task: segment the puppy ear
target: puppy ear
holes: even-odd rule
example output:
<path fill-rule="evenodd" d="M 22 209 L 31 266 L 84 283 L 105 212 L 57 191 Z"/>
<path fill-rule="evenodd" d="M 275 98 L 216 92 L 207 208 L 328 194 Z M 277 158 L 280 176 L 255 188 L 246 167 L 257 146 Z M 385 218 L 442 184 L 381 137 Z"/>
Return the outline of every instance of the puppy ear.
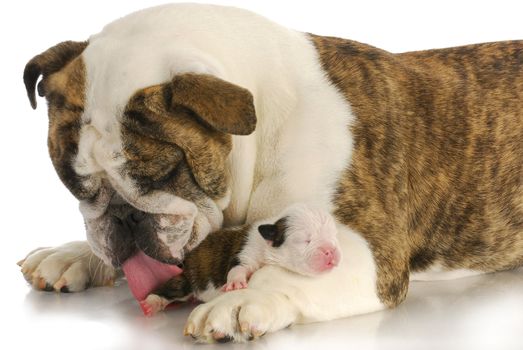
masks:
<path fill-rule="evenodd" d="M 42 75 L 47 76 L 62 69 L 65 65 L 75 58 L 80 55 L 88 44 L 87 42 L 81 42 L 67 41 L 58 44 L 52 47 L 31 59 L 26 65 L 24 71 L 23 78 L 29 100 L 33 109 L 36 109 L 37 105 L 35 93 L 36 83 L 41 74 Z M 44 96 L 45 92 L 43 87 L 39 84 L 38 90 L 39 96 Z"/>
<path fill-rule="evenodd" d="M 275 236 L 276 236 L 277 231 L 276 230 L 276 225 L 272 224 L 266 224 L 258 226 L 258 230 L 259 232 L 264 239 L 268 241 L 273 241 Z"/>
<path fill-rule="evenodd" d="M 265 224 L 258 226 L 258 230 L 261 235 L 270 245 L 274 247 L 278 247 L 282 245 L 285 241 L 285 234 L 287 227 L 286 222 L 286 218 L 281 218 L 274 224 Z"/>
<path fill-rule="evenodd" d="M 254 130 L 257 122 L 252 95 L 248 90 L 236 85 L 210 75 L 202 74 L 187 73 L 175 76 L 165 93 L 166 101 L 171 108 L 178 107 L 183 107 L 191 110 L 200 122 L 222 132 L 237 135 L 246 135 L 251 134 Z"/>

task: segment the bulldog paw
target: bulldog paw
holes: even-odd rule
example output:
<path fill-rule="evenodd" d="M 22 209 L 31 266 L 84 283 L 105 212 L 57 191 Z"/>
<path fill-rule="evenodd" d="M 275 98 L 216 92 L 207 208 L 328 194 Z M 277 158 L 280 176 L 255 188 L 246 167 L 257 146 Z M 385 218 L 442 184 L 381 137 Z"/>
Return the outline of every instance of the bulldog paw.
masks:
<path fill-rule="evenodd" d="M 33 251 L 24 259 L 17 263 L 21 267 L 21 271 L 27 281 L 37 290 L 67 292 L 78 292 L 92 286 L 113 286 L 116 273 L 114 268 L 107 266 L 97 257 L 92 252 L 87 242 L 83 241 L 70 242 L 58 247 L 52 248 L 40 248 Z"/>
<path fill-rule="evenodd" d="M 272 293 L 268 291 L 261 291 L 250 289 L 242 289 L 223 294 L 207 303 L 197 306 L 190 315 L 183 333 L 192 337 L 199 342 L 243 342 L 261 337 L 266 333 L 275 331 L 287 327 L 296 320 L 296 312 L 288 298 L 278 293 Z"/>

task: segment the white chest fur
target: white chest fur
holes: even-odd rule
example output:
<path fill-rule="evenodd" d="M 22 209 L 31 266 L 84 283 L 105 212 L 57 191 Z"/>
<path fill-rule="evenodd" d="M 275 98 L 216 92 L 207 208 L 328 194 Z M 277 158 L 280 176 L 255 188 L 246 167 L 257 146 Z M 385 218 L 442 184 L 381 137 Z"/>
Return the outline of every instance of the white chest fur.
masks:
<path fill-rule="evenodd" d="M 340 172 L 349 164 L 352 146 L 348 126 L 353 119 L 347 102 L 325 76 L 316 51 L 306 34 L 287 29 L 257 15 L 241 9 L 190 4 L 177 4 L 157 7 L 138 12 L 111 23 L 98 34 L 91 37 L 89 46 L 83 54 L 87 73 L 87 102 L 84 118 L 91 121 L 90 128 L 97 132 L 96 142 L 80 142 L 79 159 L 91 165 L 92 171 L 98 171 L 97 163 L 104 163 L 104 168 L 118 167 L 121 161 L 116 156 L 121 149 L 122 142 L 119 133 L 119 120 L 129 97 L 138 89 L 168 81 L 176 74 L 184 72 L 209 73 L 248 89 L 253 93 L 258 122 L 255 134 L 234 137 L 229 166 L 232 193 L 229 207 L 225 213 L 225 225 L 249 222 L 276 214 L 293 202 L 309 202 L 329 210 L 330 197 Z M 103 144 L 113 151 L 105 156 L 94 151 L 96 144 Z M 83 173 L 89 173 L 91 169 L 83 169 Z"/>

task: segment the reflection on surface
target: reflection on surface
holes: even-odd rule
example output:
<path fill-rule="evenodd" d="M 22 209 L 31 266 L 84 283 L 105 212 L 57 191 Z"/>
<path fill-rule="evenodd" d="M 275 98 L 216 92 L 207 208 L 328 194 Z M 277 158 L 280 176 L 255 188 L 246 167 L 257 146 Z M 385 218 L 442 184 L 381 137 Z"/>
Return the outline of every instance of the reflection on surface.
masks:
<path fill-rule="evenodd" d="M 448 281 L 430 282 L 412 282 L 407 300 L 396 309 L 328 322 L 295 326 L 277 333 L 269 335 L 254 343 L 249 344 L 249 348 L 260 349 L 282 349 L 286 348 L 313 349 L 320 347 L 355 349 L 523 349 L 523 269 L 518 270 Z M 169 310 L 150 319 L 144 318 L 137 304 L 128 291 L 124 280 L 116 288 L 98 288 L 75 294 L 61 294 L 31 291 L 20 279 L 15 289 L 9 291 L 10 308 L 17 308 L 13 314 L 10 335 L 14 341 L 22 336 L 28 349 L 32 341 L 36 347 L 59 349 L 180 349 L 196 348 L 191 339 L 182 336 L 182 330 L 186 319 L 194 305 L 185 305 Z M 224 348 L 213 344 L 205 349 Z M 237 344 L 231 348 L 243 348 L 247 345 Z M 28 338 L 26 330 L 32 330 Z"/>

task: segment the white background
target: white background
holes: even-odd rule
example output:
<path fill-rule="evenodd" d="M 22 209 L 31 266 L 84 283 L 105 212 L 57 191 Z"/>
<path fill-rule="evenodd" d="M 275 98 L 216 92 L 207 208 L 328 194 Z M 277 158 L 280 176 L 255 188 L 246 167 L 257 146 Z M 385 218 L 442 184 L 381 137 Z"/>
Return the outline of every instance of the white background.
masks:
<path fill-rule="evenodd" d="M 162 1 L 3 1 L 0 5 L 0 34 L 1 38 L 0 91 L 1 124 L 0 135 L 0 219 L 1 254 L 0 270 L 4 284 L 2 289 L 4 322 L 8 322 L 6 336 L 0 336 L 0 344 L 11 342 L 10 348 L 72 349 L 77 348 L 144 348 L 129 334 L 142 334 L 150 348 L 161 348 L 183 342 L 184 347 L 191 347 L 191 342 L 178 336 L 188 309 L 149 321 L 143 321 L 124 286 L 115 290 L 101 289 L 83 295 L 63 296 L 30 291 L 15 264 L 31 249 L 84 238 L 83 223 L 75 200 L 63 186 L 55 173 L 47 153 L 47 120 L 45 102 L 38 99 L 39 107 L 35 112 L 30 108 L 22 81 L 22 74 L 25 63 L 36 54 L 59 42 L 66 40 L 84 40 L 101 29 L 103 25 L 134 10 L 162 3 Z M 292 346 L 307 348 L 322 344 L 326 346 L 343 345 L 355 347 L 386 348 L 406 347 L 429 348 L 446 340 L 445 347 L 506 348 L 523 349 L 523 279 L 521 271 L 443 283 L 420 284 L 412 288 L 407 302 L 397 310 L 319 325 L 296 327 L 256 344 L 264 348 Z M 318 34 L 345 37 L 395 52 L 452 46 L 477 42 L 523 38 L 523 3 L 516 1 L 297 1 L 217 1 L 213 3 L 243 7 L 264 15 L 285 26 Z"/>

